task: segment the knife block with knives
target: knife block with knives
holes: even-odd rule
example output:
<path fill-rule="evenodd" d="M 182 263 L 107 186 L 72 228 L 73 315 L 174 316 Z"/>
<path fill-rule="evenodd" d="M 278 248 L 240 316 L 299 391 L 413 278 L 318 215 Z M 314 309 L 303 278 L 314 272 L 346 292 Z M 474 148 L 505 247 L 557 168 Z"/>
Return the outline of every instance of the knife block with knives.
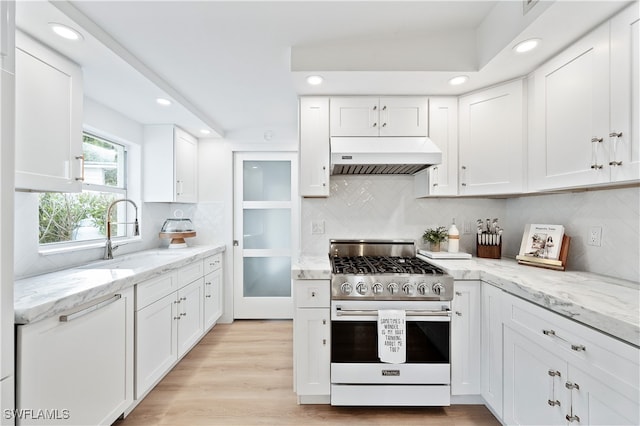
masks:
<path fill-rule="evenodd" d="M 485 225 L 481 219 L 477 221 L 478 226 L 476 244 L 476 255 L 480 258 L 488 258 L 497 259 L 501 258 L 502 238 L 502 230 L 498 225 L 498 219 L 494 219 L 492 223 L 488 218 Z"/>

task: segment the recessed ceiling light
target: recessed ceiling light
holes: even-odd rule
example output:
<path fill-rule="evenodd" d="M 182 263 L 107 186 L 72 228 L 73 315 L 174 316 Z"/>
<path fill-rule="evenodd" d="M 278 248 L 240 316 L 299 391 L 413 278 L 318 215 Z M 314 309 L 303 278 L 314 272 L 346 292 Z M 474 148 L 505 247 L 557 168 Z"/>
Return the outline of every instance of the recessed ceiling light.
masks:
<path fill-rule="evenodd" d="M 201 128 L 200 133 L 206 135 L 208 135 L 212 132 L 208 129 L 202 129 Z"/>
<path fill-rule="evenodd" d="M 320 85 L 323 81 L 324 80 L 322 76 L 316 75 L 311 75 L 306 78 L 307 83 L 311 85 Z"/>
<path fill-rule="evenodd" d="M 171 101 L 165 98 L 157 98 L 156 101 L 159 105 L 166 106 L 167 106 L 171 105 Z"/>
<path fill-rule="evenodd" d="M 68 40 L 77 41 L 82 40 L 83 38 L 82 34 L 78 31 L 65 25 L 59 23 L 51 22 L 49 24 L 53 32 L 60 36 L 60 37 L 64 38 Z"/>
<path fill-rule="evenodd" d="M 514 48 L 514 50 L 518 53 L 523 53 L 528 52 L 536 48 L 540 44 L 541 40 L 542 39 L 534 38 L 533 39 L 529 39 L 521 42 L 517 44 Z"/>
<path fill-rule="evenodd" d="M 468 81 L 469 77 L 465 75 L 460 75 L 462 76 L 457 76 L 450 79 L 449 82 L 450 85 L 459 85 L 463 84 Z"/>

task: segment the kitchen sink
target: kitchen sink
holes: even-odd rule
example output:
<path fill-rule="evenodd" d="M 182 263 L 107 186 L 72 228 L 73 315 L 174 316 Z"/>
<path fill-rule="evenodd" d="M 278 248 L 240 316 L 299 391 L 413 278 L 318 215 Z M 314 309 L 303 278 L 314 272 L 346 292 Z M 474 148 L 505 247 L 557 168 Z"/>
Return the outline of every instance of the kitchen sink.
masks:
<path fill-rule="evenodd" d="M 174 259 L 183 257 L 178 253 L 160 250 L 155 250 L 153 251 L 148 251 L 126 255 L 112 259 L 93 262 L 79 267 L 79 269 L 136 269 L 169 262 Z"/>

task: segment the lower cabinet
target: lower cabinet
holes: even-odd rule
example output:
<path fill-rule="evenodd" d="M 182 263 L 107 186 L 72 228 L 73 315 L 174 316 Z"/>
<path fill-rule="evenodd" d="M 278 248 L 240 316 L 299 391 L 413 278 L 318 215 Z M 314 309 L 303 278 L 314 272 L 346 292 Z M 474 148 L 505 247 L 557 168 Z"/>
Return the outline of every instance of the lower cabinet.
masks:
<path fill-rule="evenodd" d="M 221 317 L 223 309 L 222 292 L 222 280 L 223 276 L 222 269 L 222 254 L 217 254 L 204 259 L 204 326 L 205 330 L 210 329 L 217 321 Z"/>
<path fill-rule="evenodd" d="M 637 348 L 593 330 L 523 300 L 507 295 L 505 299 L 504 338 L 504 414 L 503 421 L 507 424 L 562 424 L 635 425 L 640 424 L 640 354 Z"/>
<path fill-rule="evenodd" d="M 294 385 L 298 398 L 298 403 L 303 404 L 330 403 L 330 361 L 331 354 L 330 337 L 331 333 L 330 302 L 330 280 L 295 280 L 294 285 L 295 308 L 294 325 Z"/>
<path fill-rule="evenodd" d="M 205 289 L 204 262 L 200 260 L 178 270 L 144 282 L 137 285 L 136 324 L 135 394 L 137 399 L 141 399 L 203 336 L 205 331 Z"/>
<path fill-rule="evenodd" d="M 474 281 L 454 281 L 454 297 L 452 303 L 453 316 L 451 322 L 451 395 L 480 395 L 481 357 L 481 329 L 480 304 L 481 282 L 474 279 Z"/>
<path fill-rule="evenodd" d="M 489 284 L 483 282 L 481 289 L 481 338 L 482 342 L 481 355 L 481 395 L 490 409 L 498 418 L 502 418 L 503 410 L 503 335 L 502 306 L 503 298 L 506 294 L 501 290 Z"/>
<path fill-rule="evenodd" d="M 20 425 L 85 425 L 112 424 L 133 402 L 133 358 L 134 300 L 133 289 L 130 288 L 90 303 L 59 316 L 17 327 L 17 371 L 16 408 L 24 413 L 31 412 L 33 416 L 22 415 L 15 422 Z"/>

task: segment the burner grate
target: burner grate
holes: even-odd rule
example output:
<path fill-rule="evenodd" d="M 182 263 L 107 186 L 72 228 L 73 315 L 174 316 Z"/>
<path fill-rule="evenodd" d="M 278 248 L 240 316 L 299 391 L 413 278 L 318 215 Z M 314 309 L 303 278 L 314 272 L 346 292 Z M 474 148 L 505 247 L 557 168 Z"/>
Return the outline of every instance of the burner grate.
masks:
<path fill-rule="evenodd" d="M 443 274 L 442 270 L 418 258 L 414 257 L 382 256 L 350 256 L 346 257 L 332 257 L 332 268 L 334 274 L 358 274 L 365 275 L 389 273 L 408 274 Z"/>

